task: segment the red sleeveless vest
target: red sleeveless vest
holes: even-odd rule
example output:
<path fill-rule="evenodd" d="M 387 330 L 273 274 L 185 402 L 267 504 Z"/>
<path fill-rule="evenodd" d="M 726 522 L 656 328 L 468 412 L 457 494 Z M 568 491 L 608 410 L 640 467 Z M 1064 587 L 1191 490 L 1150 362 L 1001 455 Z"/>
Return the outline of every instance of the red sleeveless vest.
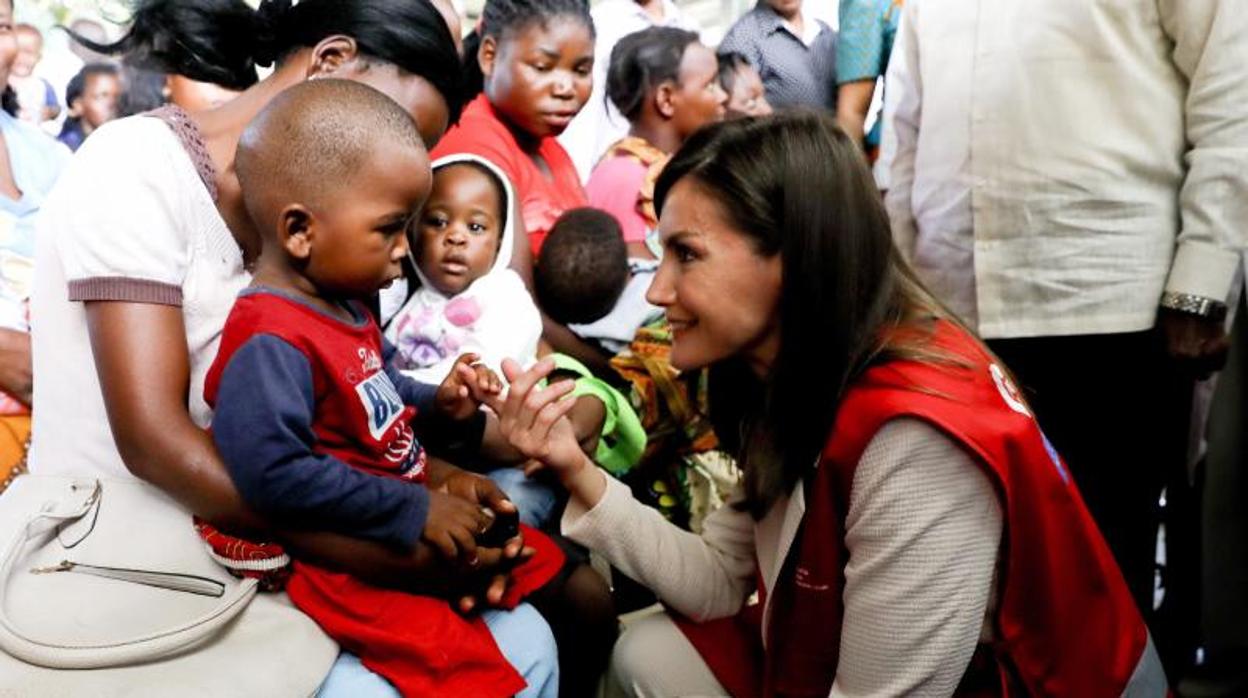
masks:
<path fill-rule="evenodd" d="M 845 546 L 845 522 L 855 469 L 864 449 L 886 421 L 902 417 L 921 419 L 945 433 L 971 455 L 996 486 L 1004 517 L 994 643 L 980 648 L 972 668 L 989 668 L 989 686 L 975 686 L 975 693 L 992 695 L 1119 696 L 1129 687 L 1160 696 L 1167 692 L 1146 628 L 1112 556 L 1081 499 L 1065 465 L 1041 431 L 1004 371 L 969 335 L 949 322 L 938 322 L 928 346 L 963 365 L 936 365 L 898 359 L 870 368 L 846 393 L 817 470 L 807 482 L 805 518 L 771 595 L 767 650 L 762 650 L 757 605 L 738 617 L 699 626 L 681 625 L 722 683 L 736 696 L 827 696 L 836 674 L 843 613 L 844 570 L 849 553 Z M 959 695 L 972 692 L 965 679 Z"/>

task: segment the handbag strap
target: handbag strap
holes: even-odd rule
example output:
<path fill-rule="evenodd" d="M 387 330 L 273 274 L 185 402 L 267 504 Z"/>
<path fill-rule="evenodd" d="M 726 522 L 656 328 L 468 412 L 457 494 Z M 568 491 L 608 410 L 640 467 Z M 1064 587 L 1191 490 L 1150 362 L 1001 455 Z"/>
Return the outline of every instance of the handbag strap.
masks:
<path fill-rule="evenodd" d="M 54 527 L 58 532 L 64 527 L 83 518 L 97 508 L 103 495 L 103 484 L 97 480 L 92 487 L 71 487 L 74 496 L 68 501 L 44 503 L 42 510 L 28 518 L 16 533 L 0 558 L 0 650 L 28 663 L 55 669 L 90 669 L 120 666 L 159 659 L 182 651 L 210 638 L 244 610 L 257 592 L 256 579 L 245 579 L 229 592 L 209 611 L 178 625 L 153 632 L 102 642 L 75 644 L 42 641 L 17 627 L 7 611 L 9 582 L 31 543 L 42 536 L 52 539 L 47 533 Z"/>

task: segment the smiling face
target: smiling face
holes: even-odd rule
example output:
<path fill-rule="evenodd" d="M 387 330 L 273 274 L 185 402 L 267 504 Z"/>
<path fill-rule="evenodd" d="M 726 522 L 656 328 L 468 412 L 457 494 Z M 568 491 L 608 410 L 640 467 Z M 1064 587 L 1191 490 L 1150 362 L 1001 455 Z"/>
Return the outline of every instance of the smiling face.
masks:
<path fill-rule="evenodd" d="M 692 43 L 686 49 L 680 64 L 677 88 L 672 95 L 673 121 L 678 136 L 682 141 L 705 124 L 721 120 L 725 111 L 724 107 L 727 97 L 718 82 L 718 64 L 714 53 L 701 43 Z"/>
<path fill-rule="evenodd" d="M 781 256 L 760 256 L 749 236 L 732 225 L 724 214 L 722 205 L 699 181 L 687 176 L 674 185 L 666 198 L 658 228 L 666 252 L 646 297 L 648 301 L 663 308 L 673 332 L 671 364 L 679 370 L 697 369 L 737 355 L 765 374 L 779 350 L 779 304 L 781 288 Z"/>
<path fill-rule="evenodd" d="M 453 296 L 463 291 L 474 281 L 490 271 L 498 254 L 502 233 L 503 200 L 498 183 L 479 166 L 463 163 L 440 167 L 434 175 L 433 190 L 419 218 L 413 242 L 421 272 L 435 289 L 446 296 Z"/>
<path fill-rule="evenodd" d="M 42 57 L 43 39 L 39 31 L 28 25 L 20 25 L 13 32 L 16 39 L 17 53 L 12 65 L 12 74 L 18 77 L 29 77 Z M 12 3 L 2 3 L 8 5 L 7 13 L 10 23 L 12 18 Z"/>
<path fill-rule="evenodd" d="M 340 186 L 311 211 L 305 234 L 308 248 L 301 272 L 323 296 L 337 298 L 364 298 L 401 276 L 401 260 L 407 255 L 408 245 L 405 233 L 412 218 L 429 193 L 430 177 L 427 156 L 420 149 L 387 143 L 376 148 L 346 185 Z"/>
<path fill-rule="evenodd" d="M 573 16 L 558 16 L 543 22 L 534 22 L 504 33 L 501 37 L 485 36 L 479 53 L 486 97 L 512 127 L 535 139 L 559 135 L 588 100 L 591 88 L 594 57 L 594 42 L 591 30 L 581 19 Z"/>

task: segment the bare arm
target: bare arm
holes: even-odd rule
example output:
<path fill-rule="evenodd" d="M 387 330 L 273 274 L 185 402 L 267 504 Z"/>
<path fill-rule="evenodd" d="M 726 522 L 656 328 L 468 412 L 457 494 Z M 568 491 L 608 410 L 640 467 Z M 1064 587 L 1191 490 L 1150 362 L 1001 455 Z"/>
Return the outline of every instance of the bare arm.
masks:
<path fill-rule="evenodd" d="M 0 329 L 0 389 L 27 405 L 31 403 L 33 386 L 32 375 L 31 340 L 28 333 L 10 329 Z"/>
<path fill-rule="evenodd" d="M 864 137 L 865 123 L 876 85 L 875 80 L 861 80 L 843 84 L 838 87 L 837 113 L 837 123 L 850 137 L 856 143 L 862 144 Z"/>

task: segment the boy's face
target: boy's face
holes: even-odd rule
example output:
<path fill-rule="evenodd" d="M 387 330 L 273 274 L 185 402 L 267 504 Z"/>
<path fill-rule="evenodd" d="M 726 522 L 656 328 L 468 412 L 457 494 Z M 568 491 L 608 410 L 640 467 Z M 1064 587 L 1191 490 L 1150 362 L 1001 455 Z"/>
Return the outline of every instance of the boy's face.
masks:
<path fill-rule="evenodd" d="M 78 111 L 81 119 L 90 126 L 92 130 L 115 118 L 120 87 L 120 82 L 117 76 L 102 74 L 92 76 L 86 80 L 82 95 L 76 102 L 79 106 Z"/>
<path fill-rule="evenodd" d="M 428 201 L 418 220 L 413 241 L 422 273 L 438 291 L 449 297 L 460 293 L 474 281 L 489 272 L 494 263 L 500 245 L 503 202 L 493 178 L 473 164 L 456 164 L 440 167 L 434 176 L 433 188 Z"/>
<path fill-rule="evenodd" d="M 423 149 L 386 143 L 377 147 L 347 186 L 339 186 L 337 192 L 325 197 L 308 224 L 308 249 L 303 260 L 302 274 L 315 285 L 321 295 L 334 298 L 365 298 L 401 276 L 401 260 L 407 255 L 408 245 L 405 234 L 412 217 L 428 196 L 430 183 L 428 159 Z M 324 173 L 328 177 L 342 176 L 336 173 Z"/>
<path fill-rule="evenodd" d="M 730 118 L 749 116 L 765 116 L 772 113 L 772 109 L 765 96 L 764 87 L 757 71 L 753 67 L 745 66 L 736 70 L 732 88 L 727 105 L 727 113 Z"/>

